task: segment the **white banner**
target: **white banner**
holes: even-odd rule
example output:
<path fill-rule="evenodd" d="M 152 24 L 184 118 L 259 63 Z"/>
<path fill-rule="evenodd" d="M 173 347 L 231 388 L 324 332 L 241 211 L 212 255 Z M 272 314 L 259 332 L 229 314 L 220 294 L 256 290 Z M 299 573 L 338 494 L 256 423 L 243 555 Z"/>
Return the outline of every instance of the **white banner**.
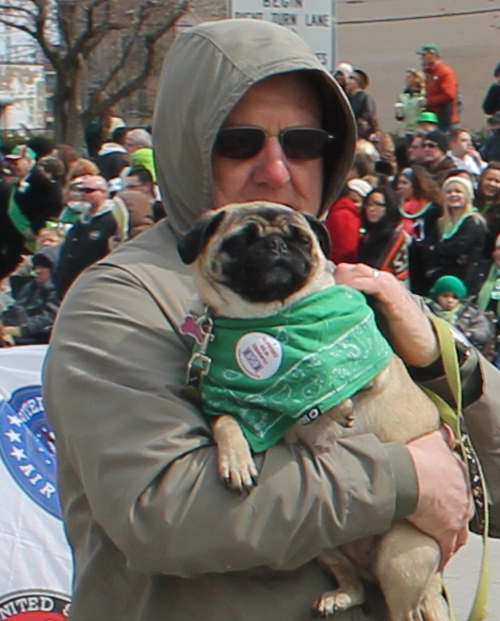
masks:
<path fill-rule="evenodd" d="M 72 564 L 71 553 L 64 532 L 56 484 L 56 461 L 54 439 L 46 419 L 41 391 L 41 370 L 47 346 L 21 346 L 0 349 L 0 611 L 0 621 L 63 621 L 67 618 L 71 588 Z"/>

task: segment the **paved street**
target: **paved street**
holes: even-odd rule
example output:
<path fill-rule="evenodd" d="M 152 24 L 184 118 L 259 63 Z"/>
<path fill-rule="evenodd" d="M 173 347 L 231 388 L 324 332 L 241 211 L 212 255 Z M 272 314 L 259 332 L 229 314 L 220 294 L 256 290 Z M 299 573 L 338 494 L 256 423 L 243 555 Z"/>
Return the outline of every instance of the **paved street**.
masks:
<path fill-rule="evenodd" d="M 482 552 L 482 539 L 476 535 L 470 535 L 469 542 L 450 562 L 445 573 L 446 583 L 450 592 L 457 621 L 466 621 L 476 589 Z M 491 580 L 489 590 L 488 613 L 488 621 L 500 621 L 500 539 L 490 539 L 490 566 Z"/>

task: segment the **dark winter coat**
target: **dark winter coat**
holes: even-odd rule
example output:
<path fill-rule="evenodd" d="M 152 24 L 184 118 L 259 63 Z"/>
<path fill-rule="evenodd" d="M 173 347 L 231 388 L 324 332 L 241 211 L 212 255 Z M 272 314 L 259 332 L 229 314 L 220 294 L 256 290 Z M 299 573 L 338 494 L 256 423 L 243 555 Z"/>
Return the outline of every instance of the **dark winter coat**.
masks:
<path fill-rule="evenodd" d="M 111 210 L 94 217 L 88 221 L 79 221 L 70 229 L 62 246 L 58 265 L 55 275 L 55 280 L 59 296 L 62 300 L 67 290 L 80 273 L 89 266 L 108 254 L 111 248 L 110 241 L 118 232 L 118 224 Z"/>
<path fill-rule="evenodd" d="M 487 115 L 493 115 L 495 112 L 500 111 L 500 85 L 498 82 L 494 82 L 489 88 L 482 105 L 483 112 Z"/>
<path fill-rule="evenodd" d="M 25 343 L 47 343 L 58 311 L 60 302 L 53 282 L 38 283 L 34 280 L 24 286 L 20 293 L 16 304 L 9 308 L 1 314 L 2 322 L 6 325 L 20 326 L 21 338 L 15 337 L 16 342 Z"/>
<path fill-rule="evenodd" d="M 483 159 L 489 162 L 496 161 L 500 161 L 500 128 L 492 133 L 487 139 L 484 145 L 480 150 L 481 155 Z"/>
<path fill-rule="evenodd" d="M 10 196 L 13 192 L 15 199 L 24 216 L 29 220 L 31 232 L 35 235 L 43 228 L 48 220 L 57 220 L 63 206 L 61 190 L 55 182 L 49 179 L 35 166 L 25 179 L 11 187 L 7 195 L 7 188 L 3 187 L 0 193 L 0 278 L 4 277 L 11 273 L 21 259 L 21 254 L 26 254 L 25 239 L 12 222 L 8 214 Z"/>
<path fill-rule="evenodd" d="M 359 90 L 352 94 L 347 94 L 349 100 L 356 119 L 361 118 L 368 120 L 376 118 L 376 106 L 374 98 L 365 90 Z"/>
<path fill-rule="evenodd" d="M 478 288 L 478 283 L 472 281 L 471 275 L 482 257 L 486 234 L 486 225 L 471 215 L 464 220 L 454 235 L 446 239 L 442 238 L 437 230 L 434 233 L 434 238 L 426 250 L 426 262 L 433 282 L 443 275 L 453 275 L 464 281 L 471 295 L 477 294 Z"/>

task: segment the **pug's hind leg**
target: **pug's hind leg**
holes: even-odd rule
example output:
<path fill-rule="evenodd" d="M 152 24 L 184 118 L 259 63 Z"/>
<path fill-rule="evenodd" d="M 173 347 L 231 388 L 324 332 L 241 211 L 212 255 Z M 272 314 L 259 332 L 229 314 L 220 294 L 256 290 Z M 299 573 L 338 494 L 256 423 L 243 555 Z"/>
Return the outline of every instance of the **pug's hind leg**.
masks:
<path fill-rule="evenodd" d="M 258 471 L 252 456 L 249 445 L 237 421 L 229 415 L 220 415 L 212 424 L 212 428 L 214 440 L 217 446 L 218 456 L 218 468 L 220 476 L 230 488 L 240 491 L 252 488 L 256 483 L 258 476 Z"/>
<path fill-rule="evenodd" d="M 395 523 L 390 531 L 380 538 L 374 570 L 389 609 L 391 621 L 403 621 L 424 618 L 428 621 L 449 621 L 449 617 L 439 593 L 440 577 L 437 573 L 440 559 L 440 548 L 435 540 L 414 527 L 407 521 Z M 424 603 L 426 611 L 422 614 Z"/>
<path fill-rule="evenodd" d="M 354 606 L 361 605 L 364 601 L 364 589 L 354 566 L 348 558 L 339 550 L 332 549 L 322 553 L 317 560 L 332 573 L 338 584 L 338 588 L 334 590 L 323 593 L 313 607 L 316 616 L 327 617 L 344 611 Z"/>

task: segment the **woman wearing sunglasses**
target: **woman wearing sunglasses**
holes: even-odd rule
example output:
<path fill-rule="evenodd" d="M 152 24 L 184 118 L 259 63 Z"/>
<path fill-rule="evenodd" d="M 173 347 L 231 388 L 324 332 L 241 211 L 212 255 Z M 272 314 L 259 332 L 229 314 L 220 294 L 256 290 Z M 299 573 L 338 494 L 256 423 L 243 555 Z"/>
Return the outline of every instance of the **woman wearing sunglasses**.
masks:
<path fill-rule="evenodd" d="M 326 451 L 281 442 L 256 457 L 260 473 L 258 485 L 243 498 L 229 491 L 217 477 L 216 452 L 207 423 L 198 407 L 185 396 L 185 373 L 193 343 L 179 333 L 195 291 L 189 270 L 177 256 L 176 242 L 202 212 L 230 203 L 257 199 L 275 201 L 319 216 L 330 206 L 343 185 L 351 163 L 355 140 L 354 120 L 343 92 L 305 44 L 291 31 L 259 20 L 228 20 L 203 24 L 181 32 L 169 53 L 163 70 L 153 132 L 159 181 L 168 218 L 128 243 L 85 273 L 71 288 L 57 323 L 46 368 L 45 399 L 57 437 L 61 495 L 67 529 L 75 554 L 75 585 L 71 621 L 105 618 L 110 621 L 177 621 L 211 619 L 219 621 L 302 621 L 311 617 L 311 604 L 323 590 L 332 588 L 331 577 L 313 560 L 321 550 L 386 531 L 394 520 L 408 516 L 439 537 L 444 560 L 465 541 L 465 526 L 471 511 L 463 474 L 439 431 L 406 444 L 385 445 L 370 434 L 335 443 Z M 368 291 L 398 311 L 389 310 L 390 325 L 400 337 L 397 350 L 420 367 L 436 360 L 439 353 L 428 321 L 395 279 L 370 267 L 343 264 L 337 270 L 338 279 Z M 368 587 L 366 613 L 359 607 L 337 616 L 338 621 L 388 618 L 378 588 Z M 446 490 L 440 489 L 444 471 L 447 478 Z"/>
<path fill-rule="evenodd" d="M 358 256 L 358 261 L 392 274 L 407 286 L 409 279 L 409 263 L 408 254 L 411 237 L 403 227 L 401 214 L 399 210 L 399 199 L 397 195 L 390 187 L 380 186 L 369 193 L 364 200 L 361 212 L 363 234 L 361 238 Z"/>

